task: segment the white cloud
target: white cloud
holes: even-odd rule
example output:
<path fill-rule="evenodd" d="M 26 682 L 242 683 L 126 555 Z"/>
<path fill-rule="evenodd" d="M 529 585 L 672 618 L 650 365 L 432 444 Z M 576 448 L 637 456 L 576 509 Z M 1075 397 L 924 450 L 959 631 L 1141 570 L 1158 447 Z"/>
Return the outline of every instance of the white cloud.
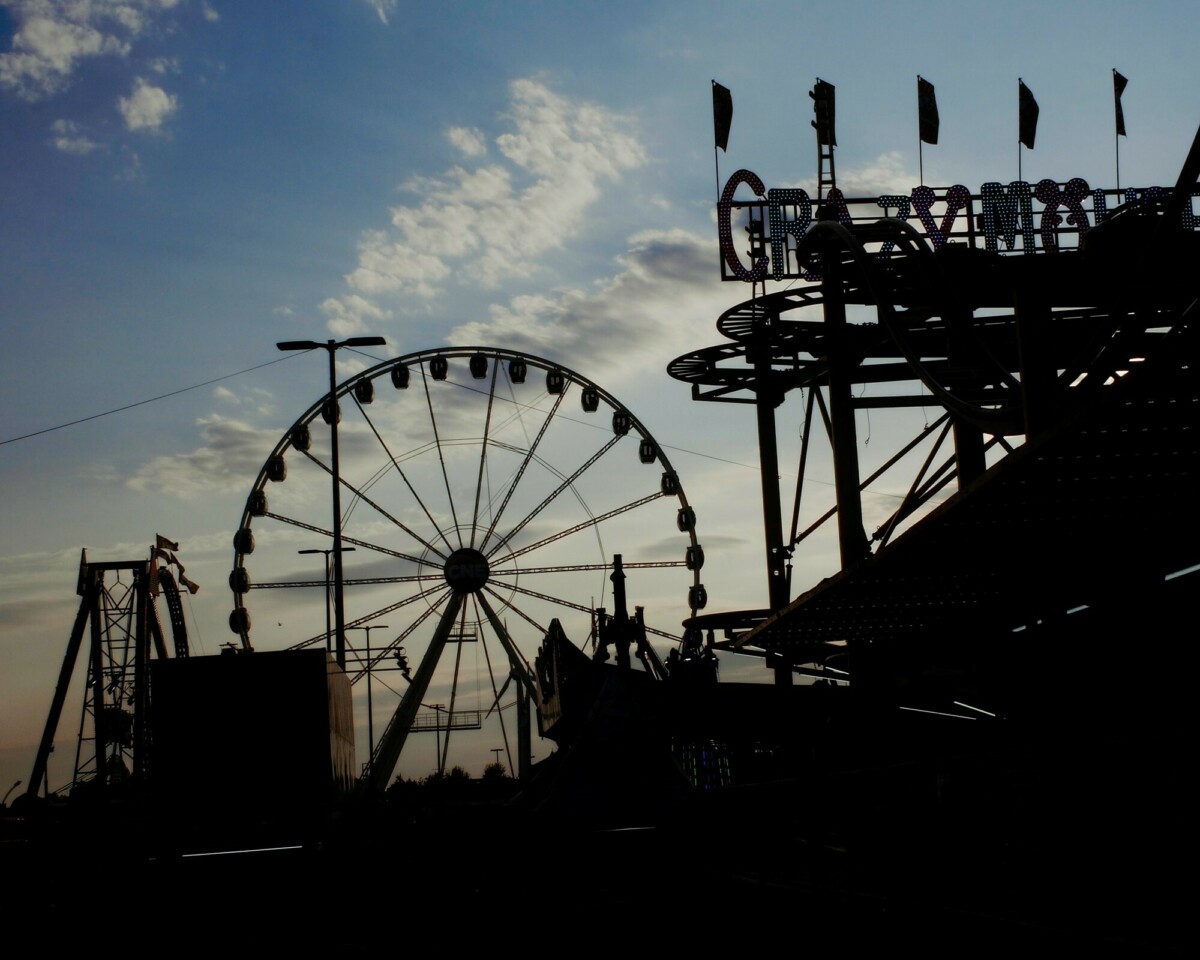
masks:
<path fill-rule="evenodd" d="M 150 84 L 142 78 L 137 78 L 131 96 L 118 98 L 118 106 L 129 131 L 146 131 L 152 133 L 159 132 L 163 123 L 177 110 L 177 99 L 163 89 Z"/>
<path fill-rule="evenodd" d="M 397 4 L 396 0 L 364 0 L 377 14 L 381 22 L 385 25 L 389 25 L 388 13 L 393 12 Z"/>
<path fill-rule="evenodd" d="M 140 467 L 125 485 L 137 492 L 172 495 L 188 501 L 219 491 L 245 491 L 250 489 L 265 459 L 264 451 L 270 451 L 279 438 L 279 432 L 258 429 L 246 423 L 214 414 L 197 420 L 204 445 L 189 453 L 157 457 Z"/>
<path fill-rule="evenodd" d="M 207 22 L 219 22 L 220 16 L 218 12 L 206 2 L 202 4 L 202 15 Z"/>
<path fill-rule="evenodd" d="M 16 25 L 11 50 L 0 55 L 0 87 L 6 87 L 25 99 L 36 100 L 53 95 L 68 86 L 81 61 L 102 56 L 126 56 L 131 48 L 131 41 L 145 31 L 153 19 L 176 5 L 176 0 L 10 0 L 9 5 Z"/>
<path fill-rule="evenodd" d="M 918 175 L 906 170 L 902 154 L 896 150 L 879 155 L 864 166 L 843 169 L 838 173 L 837 186 L 845 197 L 872 197 L 889 194 L 909 195 L 913 185 L 919 181 Z M 791 185 L 805 189 L 813 198 L 817 196 L 815 179 L 808 179 Z"/>
<path fill-rule="evenodd" d="M 78 124 L 65 119 L 59 119 L 54 122 L 51 128 L 54 134 L 51 141 L 55 148 L 63 152 L 78 155 L 85 155 L 100 148 L 101 144 L 94 141 L 82 133 Z"/>
<path fill-rule="evenodd" d="M 453 127 L 446 130 L 446 138 L 467 157 L 475 158 L 485 155 L 487 151 L 487 145 L 485 136 L 481 131 L 475 128 Z"/>
<path fill-rule="evenodd" d="M 224 403 L 242 407 L 248 410 L 252 410 L 261 417 L 268 417 L 274 415 L 273 395 L 270 391 L 257 387 L 243 388 L 239 393 L 223 385 L 217 385 L 213 391 L 214 398 Z"/>
<path fill-rule="evenodd" d="M 327 327 L 335 336 L 343 337 L 365 332 L 371 325 L 368 321 L 385 321 L 391 319 L 392 311 L 382 309 L 370 301 L 358 295 L 351 294 L 338 298 L 329 298 L 321 304 L 321 308 L 328 318 Z"/>
<path fill-rule="evenodd" d="M 562 98 L 532 79 L 513 81 L 508 119 L 515 128 L 495 140 L 508 165 L 490 164 L 471 170 L 455 166 L 437 178 L 415 178 L 404 186 L 424 198 L 414 205 L 397 207 L 392 210 L 393 231 L 368 231 L 359 244 L 359 265 L 346 279 L 353 289 L 371 296 L 405 293 L 427 298 L 435 296 L 452 272 L 460 272 L 466 279 L 492 288 L 510 276 L 527 276 L 536 268 L 536 258 L 582 230 L 586 211 L 599 199 L 602 180 L 617 181 L 623 171 L 643 164 L 646 156 L 639 142 L 624 130 L 626 120 L 597 105 Z M 482 134 L 465 131 L 457 135 L 459 147 L 482 141 Z M 521 189 L 513 182 L 518 178 L 528 183 Z"/>
<path fill-rule="evenodd" d="M 620 270 L 590 290 L 571 290 L 552 296 L 521 296 L 491 308 L 491 319 L 461 325 L 450 332 L 449 342 L 491 344 L 569 362 L 586 356 L 589 374 L 606 382 L 623 380 L 651 369 L 659 371 L 673 357 L 697 346 L 697 322 L 708 324 L 742 292 L 721 284 L 714 261 L 715 238 L 681 230 L 643 232 L 631 238 L 628 251 L 617 258 Z"/>
<path fill-rule="evenodd" d="M 903 156 L 897 150 L 880 155 L 873 161 L 864 166 L 847 170 L 843 175 L 840 187 L 846 196 L 874 196 L 886 194 L 908 194 L 914 183 L 918 182 L 918 177 L 905 169 Z"/>

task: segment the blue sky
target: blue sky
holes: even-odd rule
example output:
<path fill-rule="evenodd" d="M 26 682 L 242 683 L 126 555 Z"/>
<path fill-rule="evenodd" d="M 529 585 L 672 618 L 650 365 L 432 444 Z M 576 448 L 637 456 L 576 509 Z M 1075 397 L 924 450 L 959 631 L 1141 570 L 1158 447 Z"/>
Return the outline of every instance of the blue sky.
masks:
<path fill-rule="evenodd" d="M 709 79 L 732 88 L 736 113 L 721 176 L 746 166 L 772 186 L 810 182 L 815 164 L 807 91 L 816 75 L 838 85 L 838 171 L 846 193 L 906 192 L 917 183 L 915 75 L 937 84 L 942 142 L 924 150 L 925 182 L 944 185 L 1016 178 L 1016 79 L 1023 76 L 1042 106 L 1037 149 L 1024 155 L 1024 179 L 1085 177 L 1093 186 L 1114 186 L 1111 68 L 1131 79 L 1124 100 L 1129 136 L 1120 144 L 1123 185 L 1172 184 L 1200 117 L 1200 69 L 1193 52 L 1200 16 L 1193 3 L 744 3 L 449 3 L 434 7 L 381 0 L 300 0 L 284 5 L 185 0 L 14 0 L 0 4 L 0 278 L 2 441 L 275 360 L 275 340 L 382 333 L 390 344 L 377 358 L 448 344 L 482 343 L 552 357 L 614 392 L 662 442 L 699 454 L 671 454 L 698 513 L 710 563 L 705 576 L 714 609 L 761 605 L 757 504 L 750 423 L 744 409 L 695 404 L 662 370 L 676 354 L 716 342 L 715 316 L 747 293 L 718 281 Z M 71 428 L 0 445 L 5 507 L 0 539 L 0 786 L 27 775 L 74 611 L 74 572 L 81 546 L 98 560 L 140 557 L 156 531 L 182 541 L 181 557 L 202 587 L 192 606 L 204 651 L 227 641 L 229 541 L 245 497 L 272 445 L 321 392 L 322 361 L 298 356 L 244 376 Z M 831 553 L 798 558 L 798 588 L 834 571 Z M 367 361 L 346 355 L 347 376 Z"/>

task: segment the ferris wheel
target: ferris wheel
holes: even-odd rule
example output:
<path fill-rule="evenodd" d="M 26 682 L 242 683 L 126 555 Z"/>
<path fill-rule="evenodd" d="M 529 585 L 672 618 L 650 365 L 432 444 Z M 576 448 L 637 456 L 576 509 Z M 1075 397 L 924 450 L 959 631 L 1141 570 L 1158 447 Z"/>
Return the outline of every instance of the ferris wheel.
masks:
<path fill-rule="evenodd" d="M 641 421 L 607 390 L 556 362 L 512 351 L 477 347 L 454 347 L 407 354 L 354 375 L 307 409 L 270 452 L 250 491 L 235 538 L 230 624 L 248 650 L 332 646 L 330 573 L 334 536 L 329 494 L 334 475 L 330 423 L 338 417 L 346 671 L 355 689 L 359 756 L 370 756 L 371 781 L 387 785 L 403 746 L 402 776 L 443 769 L 453 757 L 504 756 L 515 771 L 513 700 L 521 690 L 536 697 L 531 662 L 553 619 L 581 647 L 593 633 L 593 612 L 611 600 L 614 557 L 620 555 L 632 598 L 645 606 L 646 631 L 662 645 L 678 642 L 682 621 L 706 605 L 695 516 L 666 453 Z"/>

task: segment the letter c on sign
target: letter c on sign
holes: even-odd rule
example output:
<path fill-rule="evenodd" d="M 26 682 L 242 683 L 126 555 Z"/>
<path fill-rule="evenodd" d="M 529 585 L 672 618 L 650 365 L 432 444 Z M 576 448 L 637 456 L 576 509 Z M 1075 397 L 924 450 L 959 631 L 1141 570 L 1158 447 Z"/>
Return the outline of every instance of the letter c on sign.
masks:
<path fill-rule="evenodd" d="M 725 262 L 737 278 L 745 282 L 759 282 L 766 278 L 769 260 L 766 255 L 759 258 L 749 270 L 744 267 L 734 246 L 732 238 L 731 215 L 733 197 L 739 185 L 744 182 L 760 197 L 765 196 L 765 186 L 757 175 L 747 169 L 740 169 L 731 176 L 725 186 L 718 204 L 718 227 L 720 248 Z"/>

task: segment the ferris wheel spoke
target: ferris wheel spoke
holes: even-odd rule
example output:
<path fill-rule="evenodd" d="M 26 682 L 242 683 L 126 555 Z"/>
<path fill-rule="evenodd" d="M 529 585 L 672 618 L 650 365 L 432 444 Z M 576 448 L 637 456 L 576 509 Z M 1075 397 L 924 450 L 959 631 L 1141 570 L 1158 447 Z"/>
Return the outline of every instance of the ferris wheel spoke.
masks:
<path fill-rule="evenodd" d="M 346 586 L 356 586 L 414 582 L 422 582 L 443 581 L 444 577 L 441 573 L 406 576 L 371 578 L 344 578 L 342 583 Z M 325 588 L 328 583 L 324 580 L 309 580 L 305 581 L 291 581 L 257 582 L 249 584 L 251 590 L 293 588 Z"/>
<path fill-rule="evenodd" d="M 434 587 L 415 594 L 402 600 L 359 617 L 345 624 L 346 629 L 360 626 L 386 614 L 414 602 L 434 595 L 442 588 Z M 291 645 L 286 649 L 302 649 L 313 645 L 326 639 L 326 634 L 323 632 L 315 636 Z M 445 595 L 436 602 L 441 602 L 445 599 Z M 448 594 L 452 591 L 446 590 L 444 594 Z"/>
<path fill-rule="evenodd" d="M 652 494 L 630 502 L 598 516 L 592 517 L 575 525 L 527 545 L 507 555 L 495 563 L 500 564 L 534 551 L 551 543 L 584 529 L 597 526 L 607 520 L 659 499 L 663 496 L 660 490 Z"/>
<path fill-rule="evenodd" d="M 412 496 L 438 535 L 446 545 L 448 550 L 452 552 L 454 548 L 439 525 L 410 481 L 386 442 L 365 410 L 355 396 L 355 402 L 377 440 Z M 428 548 L 442 554 L 425 541 L 421 540 Z"/>
<path fill-rule="evenodd" d="M 423 562 L 420 558 L 407 554 L 363 540 L 343 535 L 342 541 L 360 547 L 408 561 L 418 565 Z M 333 533 L 327 529 L 316 525 L 309 524 L 294 518 L 268 511 L 264 516 L 317 533 L 321 534 L 332 539 Z"/>
<path fill-rule="evenodd" d="M 456 510 L 447 471 L 442 444 L 433 407 L 424 361 L 420 365 L 422 380 L 439 459 L 445 488 L 451 511 L 452 519 L 460 549 L 462 546 L 461 530 L 459 530 Z"/>
<path fill-rule="evenodd" d="M 381 515 L 432 552 L 444 560 L 446 556 L 435 546 L 386 510 L 363 491 L 341 476 L 340 484 L 352 493 L 357 500 L 367 503 Z M 308 451 L 303 451 L 307 457 L 332 476 L 332 469 Z"/>
<path fill-rule="evenodd" d="M 396 602 L 384 606 L 368 614 L 356 618 L 346 624 L 347 628 L 360 626 L 389 613 L 415 602 L 432 596 L 444 590 L 444 584 L 419 592 Z M 452 591 L 444 591 L 448 593 Z"/>
<path fill-rule="evenodd" d="M 526 596 L 541 600 L 591 615 L 593 611 L 591 607 L 570 601 L 514 584 L 507 583 L 503 586 L 507 590 L 511 590 Z M 498 594 L 488 588 L 491 593 L 499 598 Z"/>
<path fill-rule="evenodd" d="M 484 590 L 491 595 L 498 601 L 505 604 L 507 608 L 514 612 L 532 626 L 540 633 L 544 635 L 548 631 L 546 627 L 524 611 L 509 599 L 502 597 L 495 589 L 490 586 L 485 586 Z"/>
<path fill-rule="evenodd" d="M 499 507 L 495 512 L 491 523 L 479 546 L 479 550 L 486 553 L 488 544 L 511 498 L 531 461 L 534 459 L 536 451 L 544 436 L 550 424 L 566 396 L 567 391 L 565 388 L 558 396 L 544 420 L 535 439 L 526 452 L 523 460 L 506 492 L 504 497 Z"/>
<path fill-rule="evenodd" d="M 648 625 L 643 625 L 646 632 L 664 638 L 673 642 L 678 643 L 680 639 L 680 634 L 662 630 Z"/>
<path fill-rule="evenodd" d="M 372 659 L 370 665 L 372 671 L 376 671 L 377 665 L 402 647 L 404 643 L 420 625 L 424 623 L 445 601 L 449 592 L 448 591 L 433 602 L 410 624 L 388 644 L 383 647 Z M 352 683 L 356 683 L 362 674 L 361 672 L 352 679 Z"/>
<path fill-rule="evenodd" d="M 595 453 L 543 500 L 506 535 L 497 542 L 487 554 L 489 559 L 547 507 L 565 490 L 569 488 L 579 476 L 592 466 L 621 439 L 621 435 L 614 435 Z"/>
<path fill-rule="evenodd" d="M 521 594 L 589 614 L 593 613 L 592 608 L 513 584 L 505 583 L 504 588 Z M 525 615 L 510 601 L 505 601 L 498 592 L 490 587 L 485 587 L 487 591 L 516 611 L 540 630 L 544 632 L 543 628 L 530 618 Z M 673 633 L 645 625 L 646 632 L 674 641 L 679 639 L 678 635 Z"/>
<path fill-rule="evenodd" d="M 572 572 L 594 572 L 612 569 L 612 564 L 602 562 L 589 564 L 571 564 L 554 566 L 514 568 L 508 571 L 502 568 L 492 567 L 489 574 L 491 577 L 518 576 Z M 686 559 L 676 561 L 660 561 L 622 562 L 623 569 L 654 569 L 686 567 Z"/>
<path fill-rule="evenodd" d="M 343 580 L 345 586 L 357 586 L 420 582 L 444 582 L 444 577 L 441 573 L 405 576 L 370 578 L 347 578 Z M 625 566 L 633 566 L 629 564 Z"/>
<path fill-rule="evenodd" d="M 490 433 L 497 376 L 500 366 L 498 357 L 492 364 L 492 376 L 488 396 L 488 401 L 480 453 L 480 458 L 471 528 L 470 546 L 474 549 L 479 519 L 479 510 L 481 493 L 483 484 L 488 442 Z"/>

